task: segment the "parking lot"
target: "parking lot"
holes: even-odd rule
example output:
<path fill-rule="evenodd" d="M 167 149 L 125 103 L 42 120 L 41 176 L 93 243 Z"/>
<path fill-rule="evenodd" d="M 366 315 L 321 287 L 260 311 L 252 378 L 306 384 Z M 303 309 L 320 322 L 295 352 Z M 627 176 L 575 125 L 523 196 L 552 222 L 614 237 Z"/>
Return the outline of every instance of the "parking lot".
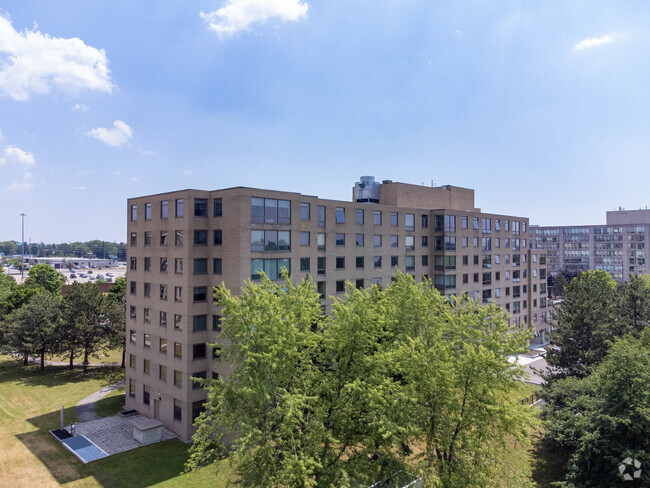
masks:
<path fill-rule="evenodd" d="M 117 277 L 124 277 L 126 274 L 126 265 L 116 266 L 115 267 L 81 268 L 70 271 L 67 269 L 57 269 L 66 279 L 66 283 L 96 281 L 99 275 L 103 276 L 105 281 L 109 281 L 109 277 L 113 283 Z M 19 269 L 12 269 L 4 265 L 4 272 L 15 278 L 19 284 L 21 281 L 21 277 Z M 29 271 L 25 270 L 25 277 L 27 277 Z"/>

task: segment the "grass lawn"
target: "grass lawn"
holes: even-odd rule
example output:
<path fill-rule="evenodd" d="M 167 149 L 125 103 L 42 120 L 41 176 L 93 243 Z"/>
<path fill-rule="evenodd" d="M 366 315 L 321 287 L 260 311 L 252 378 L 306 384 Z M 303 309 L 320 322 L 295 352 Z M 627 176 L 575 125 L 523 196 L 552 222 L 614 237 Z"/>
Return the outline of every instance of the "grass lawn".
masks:
<path fill-rule="evenodd" d="M 108 364 L 112 363 L 120 365 L 122 360 L 122 349 L 114 349 L 106 351 L 99 352 L 96 357 L 91 356 L 89 359 L 89 364 Z M 46 357 L 47 360 L 69 363 L 69 355 L 54 355 Z M 79 355 L 74 358 L 74 364 L 80 364 L 83 362 L 83 356 Z"/>
<path fill-rule="evenodd" d="M 115 390 L 114 390 L 106 396 L 95 403 L 95 412 L 102 417 L 108 417 L 121 412 L 125 403 L 125 387 L 123 386 Z"/>
<path fill-rule="evenodd" d="M 220 474 L 212 467 L 187 475 L 181 475 L 188 453 L 189 445 L 176 440 L 144 447 L 99 460 L 85 465 L 65 449 L 47 431 L 59 427 L 59 408 L 64 405 L 66 425 L 77 420 L 74 407 L 79 400 L 96 391 L 123 378 L 123 370 L 113 367 L 94 367 L 85 377 L 79 368 L 71 371 L 61 366 L 47 366 L 43 373 L 37 365 L 21 366 L 20 362 L 7 356 L 0 355 L 0 486 L 7 482 L 12 488 L 33 487 L 118 487 L 141 488 L 153 486 L 160 487 L 219 487 L 225 485 L 230 473 L 227 461 L 218 466 Z M 121 392 L 117 391 L 101 407 L 104 413 L 114 411 L 119 403 Z"/>

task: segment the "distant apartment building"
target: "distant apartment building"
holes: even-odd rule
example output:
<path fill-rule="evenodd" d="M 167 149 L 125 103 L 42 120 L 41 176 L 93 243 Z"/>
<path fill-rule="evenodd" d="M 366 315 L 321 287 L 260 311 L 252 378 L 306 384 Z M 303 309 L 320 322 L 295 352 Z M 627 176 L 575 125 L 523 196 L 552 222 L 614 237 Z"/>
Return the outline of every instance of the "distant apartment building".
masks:
<path fill-rule="evenodd" d="M 530 249 L 528 218 L 484 213 L 474 205 L 474 190 L 450 186 L 426 187 L 364 177 L 355 186 L 351 203 L 296 193 L 240 187 L 212 191 L 186 190 L 129 199 L 127 230 L 127 406 L 159 420 L 185 440 L 193 434 L 192 422 L 201 410 L 206 394 L 190 377 L 209 378 L 228 373 L 228 364 L 220 361 L 218 350 L 212 352 L 205 342 L 219 342 L 220 311 L 212 302 L 212 288 L 223 283 L 236 294 L 246 280 L 258 280 L 262 271 L 272 280 L 278 280 L 284 267 L 296 281 L 311 276 L 326 306 L 330 296 L 343 296 L 348 281 L 358 288 L 390 283 L 396 267 L 419 281 L 428 277 L 442 294 L 455 297 L 465 293 L 476 299 L 495 303 L 508 312 L 510 323 L 519 327 L 535 327 L 535 342 L 543 341 L 547 327 L 546 252 Z"/>
<path fill-rule="evenodd" d="M 633 274 L 646 274 L 650 272 L 646 254 L 647 237 L 650 233 L 650 210 L 619 210 L 606 212 L 606 225 L 552 226 L 531 226 L 530 238 L 535 250 L 546 253 L 548 272 L 554 274 L 561 270 L 571 274 L 594 269 L 605 270 L 618 282 L 628 281 Z"/>

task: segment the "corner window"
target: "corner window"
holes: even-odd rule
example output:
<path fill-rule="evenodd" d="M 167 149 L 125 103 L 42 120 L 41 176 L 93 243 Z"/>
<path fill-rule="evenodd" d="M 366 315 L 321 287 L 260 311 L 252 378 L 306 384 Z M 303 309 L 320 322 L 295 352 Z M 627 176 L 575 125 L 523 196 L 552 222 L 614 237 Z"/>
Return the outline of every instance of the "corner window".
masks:
<path fill-rule="evenodd" d="M 213 230 L 213 245 L 222 245 L 222 230 L 218 229 L 220 230 Z"/>
<path fill-rule="evenodd" d="M 336 210 L 336 223 L 345 223 L 345 208 L 339 207 L 337 207 Z"/>
<path fill-rule="evenodd" d="M 193 292 L 193 301 L 196 302 L 203 302 L 207 300 L 207 287 L 203 286 L 199 287 L 194 287 Z"/>
<path fill-rule="evenodd" d="M 184 204 L 183 199 L 176 199 L 176 210 L 175 217 L 180 218 L 184 216 Z"/>
<path fill-rule="evenodd" d="M 193 316 L 193 332 L 203 331 L 207 330 L 207 315 L 197 315 Z"/>
<path fill-rule="evenodd" d="M 221 217 L 222 215 L 222 198 L 215 198 L 213 201 L 213 211 L 214 217 Z"/>
<path fill-rule="evenodd" d="M 167 219 L 168 217 L 168 201 L 162 201 L 161 204 L 161 219 Z"/>
<path fill-rule="evenodd" d="M 145 220 L 149 221 L 152 217 L 152 204 L 150 203 L 145 203 Z"/>
<path fill-rule="evenodd" d="M 208 200 L 203 198 L 194 198 L 194 217 L 208 217 Z"/>
<path fill-rule="evenodd" d="M 131 217 L 131 221 L 133 222 L 137 221 L 137 205 L 131 205 L 131 209 L 130 213 Z"/>

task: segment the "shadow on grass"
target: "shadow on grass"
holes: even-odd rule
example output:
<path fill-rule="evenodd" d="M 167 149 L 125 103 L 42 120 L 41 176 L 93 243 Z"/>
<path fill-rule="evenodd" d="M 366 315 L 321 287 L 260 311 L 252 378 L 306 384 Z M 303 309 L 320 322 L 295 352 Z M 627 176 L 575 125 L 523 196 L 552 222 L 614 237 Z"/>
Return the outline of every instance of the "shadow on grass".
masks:
<path fill-rule="evenodd" d="M 46 366 L 44 370 L 40 370 L 40 365 L 34 365 L 22 366 L 20 361 L 8 360 L 0 361 L 0 383 L 8 382 L 12 381 L 24 386 L 39 386 L 52 387 L 59 386 L 66 383 L 78 383 L 93 379 L 98 379 L 106 382 L 106 385 L 118 382 L 124 378 L 124 370 L 117 366 L 89 367 L 88 373 L 84 374 L 81 368 L 76 368 L 71 370 L 66 366 Z"/>
<path fill-rule="evenodd" d="M 125 404 L 125 395 L 124 393 L 114 396 L 105 397 L 99 400 L 95 404 L 95 413 L 101 417 L 108 417 L 117 414 L 122 411 Z"/>
<path fill-rule="evenodd" d="M 533 441 L 531 461 L 532 478 L 537 484 L 537 488 L 551 488 L 551 482 L 563 481 L 566 464 L 569 454 L 557 451 L 552 449 L 544 442 L 542 434 L 534 436 Z"/>
<path fill-rule="evenodd" d="M 104 458 L 84 465 L 61 444 L 50 435 L 48 431 L 59 427 L 60 411 L 53 411 L 27 420 L 39 430 L 15 435 L 47 469 L 60 485 L 91 476 L 102 486 L 108 488 L 145 488 L 179 476 L 183 472 L 190 445 L 176 439 L 135 449 Z M 76 420 L 74 407 L 64 409 L 65 426 Z M 119 400 L 120 396 L 110 398 L 110 400 Z"/>

